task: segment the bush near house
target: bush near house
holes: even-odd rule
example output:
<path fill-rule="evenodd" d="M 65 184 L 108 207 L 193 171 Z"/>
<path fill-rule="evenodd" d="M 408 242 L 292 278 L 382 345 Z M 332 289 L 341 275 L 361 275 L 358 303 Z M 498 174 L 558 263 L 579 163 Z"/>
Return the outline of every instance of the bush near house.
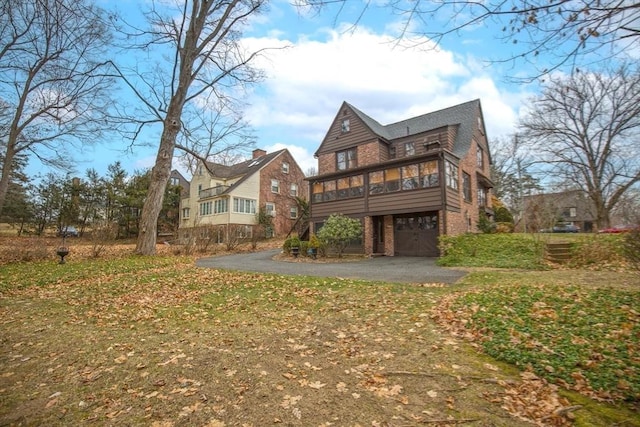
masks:
<path fill-rule="evenodd" d="M 340 259 L 344 251 L 351 241 L 361 237 L 362 233 L 362 226 L 360 221 L 356 219 L 347 217 L 341 214 L 332 214 L 326 221 L 321 229 L 317 233 L 318 238 L 328 246 L 335 250 Z"/>

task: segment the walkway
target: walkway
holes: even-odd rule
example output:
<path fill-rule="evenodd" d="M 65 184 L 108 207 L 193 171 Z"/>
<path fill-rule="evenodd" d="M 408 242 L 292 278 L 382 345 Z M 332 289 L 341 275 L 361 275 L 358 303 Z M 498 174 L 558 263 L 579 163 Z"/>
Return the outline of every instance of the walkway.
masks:
<path fill-rule="evenodd" d="M 465 275 L 463 271 L 439 267 L 435 264 L 436 258 L 412 257 L 386 257 L 366 258 L 359 261 L 328 263 L 294 262 L 276 261 L 272 258 L 281 251 L 278 249 L 266 251 L 198 259 L 196 263 L 198 267 L 227 269 L 232 270 L 272 273 L 290 275 L 301 275 L 323 277 L 337 277 L 362 279 L 376 281 L 414 283 L 454 283 Z"/>

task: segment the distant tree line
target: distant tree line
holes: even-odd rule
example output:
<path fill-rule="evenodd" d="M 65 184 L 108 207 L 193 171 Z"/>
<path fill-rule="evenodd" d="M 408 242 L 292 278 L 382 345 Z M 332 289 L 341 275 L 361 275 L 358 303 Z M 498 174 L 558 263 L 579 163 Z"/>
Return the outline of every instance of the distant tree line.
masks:
<path fill-rule="evenodd" d="M 127 238 L 137 236 L 140 224 L 141 212 L 150 182 L 150 171 L 137 171 L 130 175 L 124 170 L 119 161 L 108 166 L 107 176 L 101 176 L 93 169 L 88 169 L 83 177 L 75 177 L 69 174 L 49 172 L 35 183 L 30 185 L 24 174 L 16 174 L 10 183 L 5 204 L 0 221 L 11 225 L 18 235 L 27 234 L 43 235 L 62 230 L 68 226 L 75 226 L 81 236 L 90 233 L 95 229 L 107 227 L 114 231 L 114 238 Z M 158 231 L 165 233 L 173 233 L 177 231 L 178 225 L 181 187 L 168 184 L 165 191 L 163 207 L 158 222 Z"/>

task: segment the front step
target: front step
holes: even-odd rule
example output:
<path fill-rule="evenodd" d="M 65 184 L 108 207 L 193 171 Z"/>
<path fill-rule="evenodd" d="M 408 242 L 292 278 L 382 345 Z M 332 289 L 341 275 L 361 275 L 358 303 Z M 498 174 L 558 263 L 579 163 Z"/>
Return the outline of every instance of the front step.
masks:
<path fill-rule="evenodd" d="M 551 262 L 556 263 L 565 263 L 571 260 L 572 256 L 571 249 L 572 251 L 573 244 L 569 242 L 555 242 L 551 243 L 546 243 L 546 259 Z"/>

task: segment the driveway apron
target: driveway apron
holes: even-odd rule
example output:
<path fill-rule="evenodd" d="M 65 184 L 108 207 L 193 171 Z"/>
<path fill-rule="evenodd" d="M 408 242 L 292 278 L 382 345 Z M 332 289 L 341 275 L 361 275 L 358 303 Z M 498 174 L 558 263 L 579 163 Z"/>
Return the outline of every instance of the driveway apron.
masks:
<path fill-rule="evenodd" d="M 259 272 L 292 275 L 298 275 L 322 277 L 351 278 L 375 281 L 410 283 L 442 283 L 453 284 L 467 273 L 459 270 L 437 267 L 435 258 L 413 257 L 383 257 L 367 258 L 356 261 L 329 263 L 295 262 L 277 261 L 272 258 L 280 252 L 280 249 L 273 250 L 205 258 L 195 261 L 198 267 L 234 270 L 249 272 Z"/>

